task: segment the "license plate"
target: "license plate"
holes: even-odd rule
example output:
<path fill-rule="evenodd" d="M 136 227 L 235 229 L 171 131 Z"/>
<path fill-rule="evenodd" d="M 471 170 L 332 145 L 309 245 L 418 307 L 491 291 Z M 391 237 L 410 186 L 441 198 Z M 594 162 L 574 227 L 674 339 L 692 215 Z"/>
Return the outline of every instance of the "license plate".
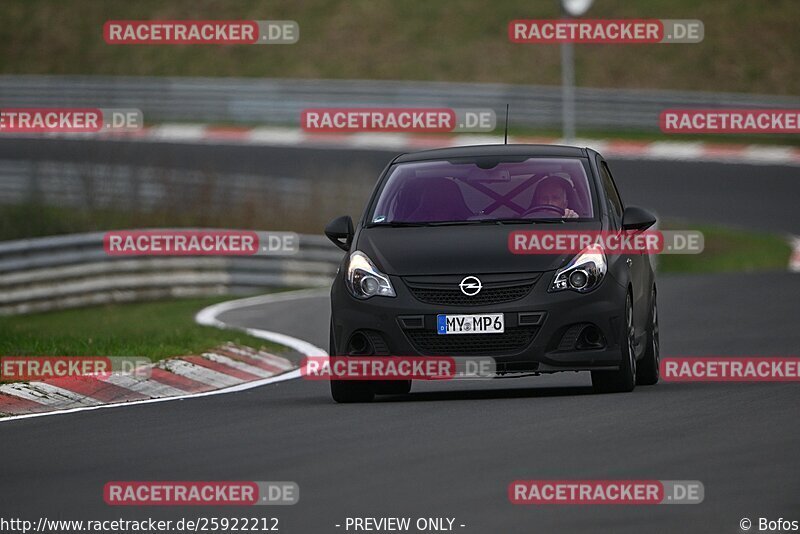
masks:
<path fill-rule="evenodd" d="M 500 313 L 498 314 L 454 315 L 449 315 L 441 314 L 437 315 L 437 334 L 471 334 L 504 333 L 504 315 Z"/>

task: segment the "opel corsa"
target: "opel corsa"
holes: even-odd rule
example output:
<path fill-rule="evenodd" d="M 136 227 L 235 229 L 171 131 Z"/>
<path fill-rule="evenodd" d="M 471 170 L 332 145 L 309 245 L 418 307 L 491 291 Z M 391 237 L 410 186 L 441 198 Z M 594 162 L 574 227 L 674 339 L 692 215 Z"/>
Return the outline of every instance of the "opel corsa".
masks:
<path fill-rule="evenodd" d="M 330 355 L 335 356 L 422 356 L 493 357 L 498 376 L 519 376 L 567 371 L 590 371 L 594 389 L 599 392 L 626 392 L 638 385 L 653 385 L 659 380 L 659 339 L 655 275 L 650 254 L 612 254 L 597 246 L 566 254 L 513 254 L 509 247 L 509 233 L 515 230 L 642 231 L 655 224 L 655 217 L 645 209 L 624 205 L 605 158 L 592 149 L 549 145 L 489 145 L 425 151 L 397 156 L 381 175 L 360 220 L 355 225 L 348 215 L 329 222 L 325 234 L 346 253 L 333 283 L 331 293 Z M 338 403 L 371 401 L 376 394 L 405 394 L 411 390 L 411 381 L 330 380 L 331 394 Z"/>

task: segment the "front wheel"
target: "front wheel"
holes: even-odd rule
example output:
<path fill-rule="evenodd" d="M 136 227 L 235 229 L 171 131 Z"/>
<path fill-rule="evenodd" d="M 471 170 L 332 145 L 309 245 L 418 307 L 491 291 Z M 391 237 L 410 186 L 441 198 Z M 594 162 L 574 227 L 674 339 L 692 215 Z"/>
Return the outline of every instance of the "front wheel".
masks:
<path fill-rule="evenodd" d="M 636 384 L 636 361 L 634 348 L 635 334 L 633 320 L 632 299 L 629 293 L 626 298 L 625 311 L 625 320 L 621 340 L 621 361 L 619 370 L 613 371 L 591 371 L 593 389 L 599 393 L 631 392 Z"/>
<path fill-rule="evenodd" d="M 651 297 L 651 312 L 647 335 L 647 347 L 637 373 L 637 385 L 654 385 L 659 381 L 660 375 L 659 367 L 660 363 L 659 331 L 656 298 L 656 291 L 654 287 Z"/>
<path fill-rule="evenodd" d="M 330 380 L 330 386 L 332 398 L 338 403 L 357 403 L 370 402 L 374 399 L 375 393 L 370 382 L 364 381 L 334 380 Z"/>
<path fill-rule="evenodd" d="M 369 402 L 373 400 L 375 395 L 371 382 L 365 381 L 330 380 L 330 389 L 333 400 L 339 403 L 350 403 Z M 331 321 L 329 333 L 329 353 L 331 357 L 336 356 L 336 349 L 334 335 L 333 322 Z"/>
<path fill-rule="evenodd" d="M 378 381 L 374 382 L 374 390 L 377 395 L 404 395 L 410 393 L 412 385 L 412 380 L 390 380 L 388 381 Z"/>

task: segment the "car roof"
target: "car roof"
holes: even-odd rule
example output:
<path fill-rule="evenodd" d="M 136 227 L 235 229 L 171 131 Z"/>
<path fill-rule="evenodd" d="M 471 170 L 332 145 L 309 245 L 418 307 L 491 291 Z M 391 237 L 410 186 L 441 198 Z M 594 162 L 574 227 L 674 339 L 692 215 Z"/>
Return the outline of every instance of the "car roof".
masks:
<path fill-rule="evenodd" d="M 584 157 L 588 156 L 587 149 L 571 146 L 539 144 L 493 144 L 489 145 L 478 145 L 427 150 L 403 154 L 394 159 L 395 163 L 468 157 L 495 156 L 505 156 Z"/>

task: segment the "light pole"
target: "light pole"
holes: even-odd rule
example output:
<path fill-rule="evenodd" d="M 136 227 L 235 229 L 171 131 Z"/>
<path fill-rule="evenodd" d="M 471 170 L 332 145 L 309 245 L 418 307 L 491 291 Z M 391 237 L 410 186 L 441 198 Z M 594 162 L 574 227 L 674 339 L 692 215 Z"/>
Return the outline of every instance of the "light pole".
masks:
<path fill-rule="evenodd" d="M 560 45 L 562 81 L 562 135 L 565 144 L 572 144 L 575 139 L 575 84 L 574 61 L 574 48 L 572 42 L 562 42 Z M 594 0 L 560 0 L 562 11 L 562 16 L 566 18 L 579 17 L 586 13 Z"/>

